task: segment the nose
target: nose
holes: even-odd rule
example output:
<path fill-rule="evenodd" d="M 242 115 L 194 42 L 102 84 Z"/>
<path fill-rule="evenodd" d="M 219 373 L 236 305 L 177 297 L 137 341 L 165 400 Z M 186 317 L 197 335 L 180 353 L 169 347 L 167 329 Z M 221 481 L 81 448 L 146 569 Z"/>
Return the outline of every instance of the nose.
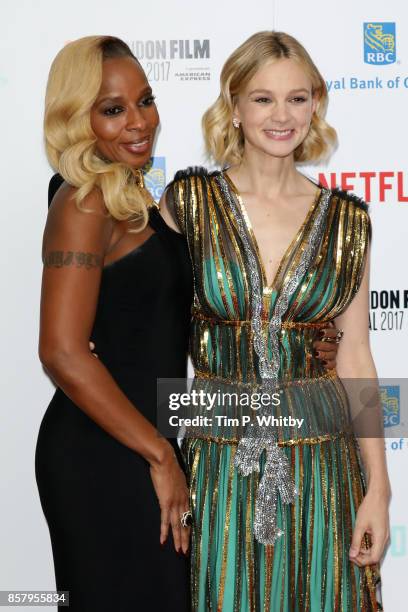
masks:
<path fill-rule="evenodd" d="M 285 100 L 276 104 L 273 110 L 272 117 L 274 120 L 280 123 L 285 123 L 288 119 L 290 114 Z"/>
<path fill-rule="evenodd" d="M 127 122 L 126 129 L 130 131 L 135 130 L 143 131 L 146 128 L 147 122 L 144 116 L 143 110 L 138 107 L 134 107 L 129 109 L 127 116 Z"/>

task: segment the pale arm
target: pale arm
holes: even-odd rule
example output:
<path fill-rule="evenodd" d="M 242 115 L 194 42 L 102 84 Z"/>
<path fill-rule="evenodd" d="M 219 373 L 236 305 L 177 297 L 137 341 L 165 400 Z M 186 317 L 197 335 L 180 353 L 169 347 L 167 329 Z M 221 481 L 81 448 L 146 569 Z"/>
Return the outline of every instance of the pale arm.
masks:
<path fill-rule="evenodd" d="M 359 565 L 368 565 L 379 561 L 382 555 L 389 536 L 388 513 L 388 507 L 390 496 L 390 487 L 386 464 L 384 438 L 380 437 L 359 437 L 358 440 L 367 480 L 367 493 L 358 511 L 351 549 L 351 558 Z M 369 258 L 366 264 L 361 285 L 358 292 L 352 302 L 344 313 L 335 320 L 336 326 L 344 330 L 344 336 L 340 345 L 337 360 L 337 373 L 344 380 L 347 389 L 347 381 L 353 389 L 357 389 L 360 381 L 362 387 L 367 387 L 367 382 L 372 389 L 378 387 L 377 374 L 371 352 L 369 340 Z M 365 552 L 360 548 L 361 540 L 364 533 L 371 533 L 372 546 L 369 552 Z M 372 419 L 379 419 L 381 415 L 381 405 L 371 405 Z"/>

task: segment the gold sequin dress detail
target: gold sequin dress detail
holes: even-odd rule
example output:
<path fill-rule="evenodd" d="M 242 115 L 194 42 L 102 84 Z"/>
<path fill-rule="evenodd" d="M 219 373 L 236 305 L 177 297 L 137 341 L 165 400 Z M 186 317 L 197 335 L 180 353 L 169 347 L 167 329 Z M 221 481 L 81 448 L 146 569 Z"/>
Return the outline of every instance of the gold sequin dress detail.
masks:
<path fill-rule="evenodd" d="M 370 222 L 365 203 L 347 193 L 319 188 L 304 221 L 282 259 L 272 285 L 268 287 L 256 240 L 244 204 L 227 174 L 192 168 L 178 173 L 166 193 L 178 225 L 187 239 L 194 275 L 194 301 L 191 325 L 190 352 L 195 370 L 195 386 L 202 388 L 279 390 L 281 401 L 275 408 L 263 409 L 261 415 L 281 417 L 281 425 L 261 430 L 244 428 L 240 419 L 214 420 L 210 427 L 190 428 L 181 445 L 188 465 L 193 516 L 192 547 L 192 598 L 194 611 L 259 612 L 381 610 L 378 566 L 359 568 L 349 561 L 348 554 L 356 512 L 366 490 L 356 440 L 350 431 L 348 399 L 335 371 L 327 373 L 312 353 L 317 331 L 341 314 L 351 302 L 361 283 L 370 235 Z M 241 408 L 231 404 L 228 415 L 234 417 Z M 303 420 L 302 428 L 295 427 L 289 417 Z M 215 406 L 213 414 L 225 414 L 225 406 Z"/>

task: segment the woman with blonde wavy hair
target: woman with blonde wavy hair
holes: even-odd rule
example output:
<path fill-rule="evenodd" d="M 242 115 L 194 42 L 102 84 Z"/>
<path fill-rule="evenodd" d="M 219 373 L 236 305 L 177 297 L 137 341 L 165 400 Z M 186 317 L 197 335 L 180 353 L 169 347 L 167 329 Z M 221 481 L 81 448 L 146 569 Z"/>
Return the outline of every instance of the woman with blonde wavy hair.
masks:
<path fill-rule="evenodd" d="M 179 172 L 162 201 L 162 213 L 167 222 L 186 235 L 194 269 L 195 292 L 190 341 L 196 387 L 209 390 L 264 395 L 265 403 L 244 413 L 239 399 L 225 410 L 221 402 L 212 408 L 213 421 L 187 429 L 182 448 L 188 465 L 192 516 L 192 609 L 197 611 L 218 610 L 246 612 L 301 610 L 344 611 L 381 610 L 378 565 L 388 538 L 389 485 L 381 436 L 380 405 L 375 401 L 368 420 L 379 424 L 372 437 L 363 427 L 358 431 L 361 458 L 350 416 L 363 408 L 346 395 L 347 379 L 375 384 L 376 374 L 368 339 L 368 291 L 370 223 L 366 205 L 351 194 L 318 186 L 296 169 L 299 162 L 314 163 L 328 155 L 336 142 L 336 133 L 324 119 L 328 95 L 325 82 L 304 47 L 287 33 L 261 32 L 252 36 L 230 55 L 221 72 L 221 94 L 204 116 L 203 125 L 208 154 L 224 169 L 210 173 L 198 167 Z M 326 371 L 311 348 L 315 332 L 334 322 L 344 331 L 336 369 Z"/>
<path fill-rule="evenodd" d="M 142 169 L 150 158 L 159 118 L 152 91 L 140 65 L 125 42 L 110 36 L 91 36 L 72 42 L 62 49 L 52 64 L 47 87 L 45 117 L 45 143 L 50 163 L 59 174 L 51 180 L 49 212 L 43 239 L 43 273 L 39 356 L 57 389 L 41 423 L 36 452 L 36 475 L 41 501 L 50 531 L 58 591 L 69 591 L 69 609 L 73 612 L 155 610 L 186 612 L 190 609 L 188 582 L 188 491 L 177 444 L 158 435 L 156 427 L 156 377 L 185 377 L 187 342 L 192 280 L 186 242 L 165 225 L 143 184 Z M 97 344 L 99 360 L 94 357 L 87 346 L 90 338 Z"/>

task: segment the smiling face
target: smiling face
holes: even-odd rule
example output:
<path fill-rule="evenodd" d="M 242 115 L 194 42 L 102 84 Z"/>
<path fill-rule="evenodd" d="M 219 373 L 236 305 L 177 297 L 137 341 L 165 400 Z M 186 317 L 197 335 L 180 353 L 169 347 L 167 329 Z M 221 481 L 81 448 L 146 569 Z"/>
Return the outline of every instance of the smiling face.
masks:
<path fill-rule="evenodd" d="M 280 59 L 268 62 L 259 69 L 243 90 L 239 92 L 234 110 L 233 116 L 240 121 L 244 136 L 245 144 L 245 151 L 254 150 L 272 156 L 281 158 L 293 155 L 294 151 L 304 140 L 308 133 L 312 116 L 318 101 L 313 97 L 311 79 L 305 70 L 296 61 L 289 59 Z"/>
<path fill-rule="evenodd" d="M 139 64 L 131 57 L 122 57 L 113 59 L 107 59 L 103 62 L 102 83 L 98 96 L 91 110 L 91 127 L 97 139 L 97 149 L 102 156 L 112 161 L 120 162 L 135 168 L 142 168 L 150 159 L 156 130 L 159 123 L 159 117 L 152 93 L 145 74 Z"/>

